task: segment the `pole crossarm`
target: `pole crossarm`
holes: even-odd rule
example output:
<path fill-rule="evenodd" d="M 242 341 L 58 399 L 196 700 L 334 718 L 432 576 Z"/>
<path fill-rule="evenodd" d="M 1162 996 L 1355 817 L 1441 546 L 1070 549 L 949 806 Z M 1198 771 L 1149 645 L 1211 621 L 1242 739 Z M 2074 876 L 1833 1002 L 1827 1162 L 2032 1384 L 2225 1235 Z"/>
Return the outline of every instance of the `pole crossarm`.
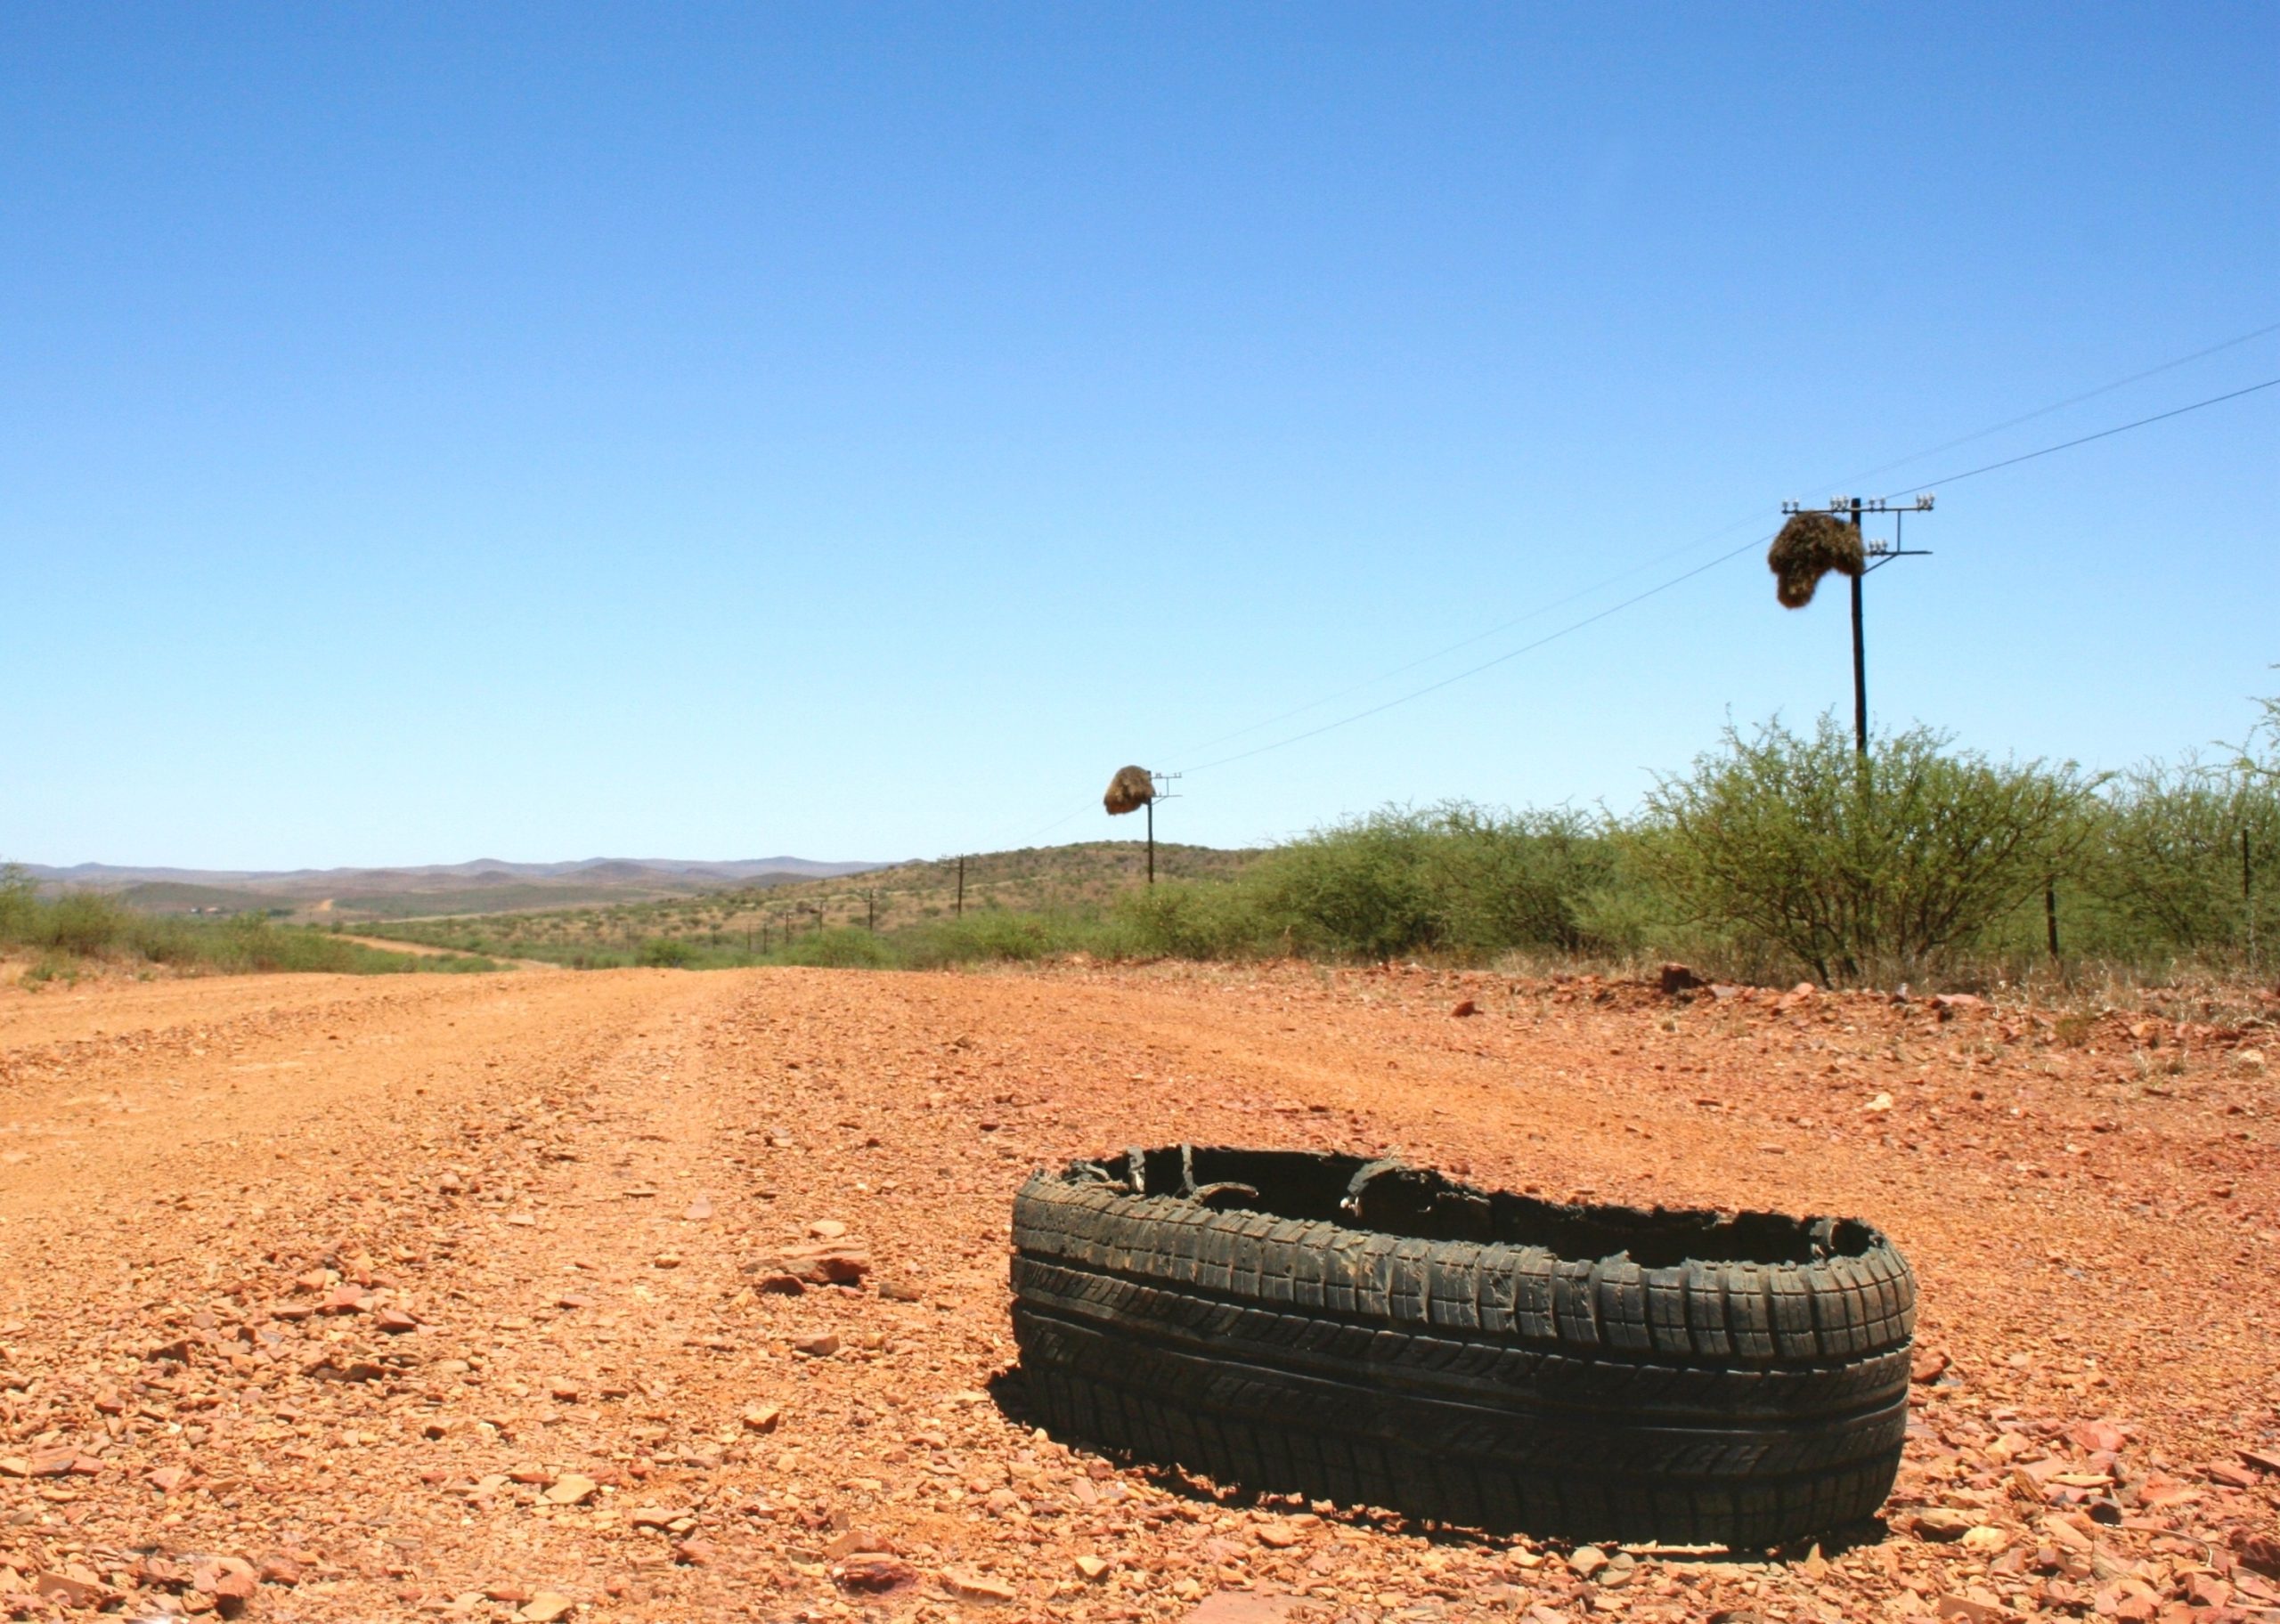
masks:
<path fill-rule="evenodd" d="M 1832 497 L 1825 506 L 1808 505 L 1793 499 L 1780 504 L 1784 516 L 1819 511 L 1844 519 L 1852 529 L 1863 559 L 1861 567 L 1851 572 L 1849 585 L 1856 751 L 1865 760 L 1870 751 L 1862 581 L 1864 577 L 1899 557 L 1931 556 L 1930 549 L 1906 548 L 1901 539 L 1905 516 L 1913 513 L 1927 513 L 1934 510 L 1935 494 L 1926 491 L 1898 505 L 1885 498 Z M 1869 540 L 1861 535 L 1864 517 L 1888 514 L 1894 519 L 1893 540 Z"/>
<path fill-rule="evenodd" d="M 1935 498 L 1931 493 L 1917 496 L 1912 501 L 1894 506 L 1883 498 L 1856 499 L 1841 496 L 1834 497 L 1825 505 L 1808 505 L 1792 499 L 1782 502 L 1781 510 L 1787 516 L 1806 511 L 1820 511 L 1847 516 L 1856 510 L 1864 514 L 1926 512 L 1934 510 Z"/>
<path fill-rule="evenodd" d="M 1146 872 L 1147 884 L 1152 887 L 1155 881 L 1155 845 L 1153 831 L 1153 808 L 1158 801 L 1178 798 L 1168 786 L 1181 777 L 1182 774 L 1151 771 L 1149 775 L 1154 792 L 1146 804 Z"/>

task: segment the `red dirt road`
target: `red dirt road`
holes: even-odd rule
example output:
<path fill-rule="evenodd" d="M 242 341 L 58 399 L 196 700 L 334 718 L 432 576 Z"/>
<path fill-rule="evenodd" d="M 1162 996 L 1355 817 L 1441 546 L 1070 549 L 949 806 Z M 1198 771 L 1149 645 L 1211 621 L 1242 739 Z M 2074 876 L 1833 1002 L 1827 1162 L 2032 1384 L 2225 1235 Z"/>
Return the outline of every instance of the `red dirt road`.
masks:
<path fill-rule="evenodd" d="M 2270 1026 L 2050 1022 L 2025 1011 L 1754 994 L 1677 1003 L 1642 987 L 1297 968 L 918 975 L 786 971 L 209 979 L 0 994 L 0 1589 L 19 1613 L 110 1606 L 133 1618 L 207 1609 L 273 1620 L 908 1616 L 1176 1619 L 1224 1590 L 1209 1618 L 1415 1624 L 1474 1616 L 1780 1619 L 2091 1613 L 2129 1619 L 2280 1617 L 2280 1102 Z M 1883 1538 L 1773 1563 L 1583 1556 L 1525 1542 L 1432 1539 L 1363 1514 L 1229 1500 L 1066 1450 L 1006 1415 L 1006 1224 L 1012 1191 L 1030 1167 L 1130 1143 L 1187 1139 L 1383 1150 L 1555 1197 L 1838 1212 L 1878 1222 L 1907 1250 L 1922 1283 L 1918 1427 Z M 863 1287 L 757 1295 L 743 1264 L 839 1223 L 874 1263 Z"/>

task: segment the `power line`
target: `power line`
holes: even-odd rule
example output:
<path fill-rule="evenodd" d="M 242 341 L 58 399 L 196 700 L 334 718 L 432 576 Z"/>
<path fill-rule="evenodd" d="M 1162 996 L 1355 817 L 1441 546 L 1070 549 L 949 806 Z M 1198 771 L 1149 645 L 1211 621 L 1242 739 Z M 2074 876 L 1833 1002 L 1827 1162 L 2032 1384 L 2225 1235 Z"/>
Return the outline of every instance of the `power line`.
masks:
<path fill-rule="evenodd" d="M 1766 537 L 1738 548 L 1519 648 L 1430 684 L 1350 715 L 1275 742 L 1185 769 L 1193 773 L 1248 759 L 1309 739 L 1434 693 L 1589 626 L 1705 572 L 1771 539 Z M 1930 489 L 1932 484 L 1953 483 L 2106 438 L 2279 386 L 2280 377 L 1973 469 L 1893 495 L 1903 496 Z"/>
<path fill-rule="evenodd" d="M 1831 482 L 1841 488 L 1928 457 L 1984 438 L 2235 347 L 2280 330 L 2280 322 L 2276 322 L 2174 359 L 1966 434 L 1952 439 Z"/>
<path fill-rule="evenodd" d="M 1782 510 L 1787 516 L 1812 512 L 1849 517 L 1852 544 L 1861 559 L 1861 566 L 1844 571 L 1848 575 L 1856 751 L 1864 763 L 1869 756 L 1869 711 L 1868 703 L 1863 585 L 1865 576 L 1901 557 L 1929 556 L 1926 549 L 1905 548 L 1901 532 L 1907 513 L 1929 514 L 1934 508 L 1934 497 L 1925 493 L 1901 508 L 1893 508 L 1884 499 L 1836 498 L 1822 509 L 1812 509 L 1796 501 L 1784 501 Z M 1816 569 L 1812 581 L 1799 581 L 1786 565 L 1775 567 L 1780 579 L 1779 601 L 1787 608 L 1800 607 L 1812 597 L 1812 584 L 1826 569 Z M 1862 532 L 1864 516 L 1891 515 L 1894 539 L 1890 542 L 1865 542 Z M 1782 543 L 1778 540 L 1767 563 L 1773 566 Z M 1792 600 L 1791 589 L 1803 585 L 1804 597 Z M 1785 524 L 1783 534 L 1798 520 L 1793 516 Z"/>
<path fill-rule="evenodd" d="M 1714 541 L 1756 520 L 1753 515 L 1663 552 L 1560 597 L 1339 691 L 1317 698 L 1275 715 L 1194 744 L 1180 754 L 1196 753 L 1346 698 L 1537 619 L 1639 574 L 1658 564 Z"/>
<path fill-rule="evenodd" d="M 1093 808 L 1093 803 L 1088 803 L 1037 828 L 1022 838 L 1024 844 L 1031 842 L 1039 837 L 1063 826 Z"/>
<path fill-rule="evenodd" d="M 1188 773 L 1206 771 L 1286 748 L 1421 699 L 1542 647 L 1657 596 L 1766 543 L 1771 536 L 1762 536 L 1619 602 L 1497 656 L 1361 710 L 1270 743 L 1186 767 Z M 1880 500 L 1909 496 L 2123 434 L 2280 386 L 2276 378 L 1888 494 Z M 1650 559 L 1633 568 L 1369 680 L 1196 747 L 1244 735 L 1422 665 L 1576 600 L 1665 559 L 1704 544 L 1737 527 L 1732 525 Z M 2276 323 L 1936 447 L 1881 466 L 1889 468 L 2040 417 L 2280 329 Z M 1089 806 L 1079 808 L 1030 832 L 1029 841 L 1080 817 Z"/>
<path fill-rule="evenodd" d="M 1910 495 L 2034 459 L 2189 413 L 2280 385 L 2279 377 L 2103 430 L 1897 491 L 1888 492 L 1884 499 Z"/>
<path fill-rule="evenodd" d="M 1574 592 L 1362 681 L 1190 746 L 1177 754 L 1185 757 L 1263 730 L 1350 696 L 1527 623 L 1720 539 L 1756 520 L 1754 514 L 1646 559 Z M 2280 331 L 2280 323 L 2276 321 L 1987 426 L 1832 482 L 1841 487 L 2041 418 Z"/>
<path fill-rule="evenodd" d="M 1192 774 L 1254 757 L 1309 739 L 1425 696 L 1533 651 L 1662 593 L 1770 541 L 1771 534 L 1762 536 L 1641 592 L 1502 654 L 1377 705 L 1282 740 L 1184 769 Z"/>

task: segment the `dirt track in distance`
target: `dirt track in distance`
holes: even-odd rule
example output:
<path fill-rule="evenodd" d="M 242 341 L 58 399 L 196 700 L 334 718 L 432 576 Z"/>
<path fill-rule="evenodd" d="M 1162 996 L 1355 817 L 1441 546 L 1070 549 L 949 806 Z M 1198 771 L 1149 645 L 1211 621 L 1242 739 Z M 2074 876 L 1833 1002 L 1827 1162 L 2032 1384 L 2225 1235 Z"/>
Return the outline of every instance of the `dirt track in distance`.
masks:
<path fill-rule="evenodd" d="M 1421 1624 L 1479 1616 L 1780 1619 L 2102 1613 L 2129 1619 L 2280 1616 L 2280 1581 L 2236 1559 L 2280 1531 L 2280 1092 L 2270 1028 L 2105 1019 L 2061 1027 L 2022 1010 L 1762 993 L 1673 1001 L 1645 987 L 1282 967 L 882 975 L 800 970 L 245 978 L 0 991 L 0 1583 L 20 1612 L 108 1605 L 137 1618 L 212 1604 L 256 1619 L 892 1617 L 1179 1618 L 1217 1593 L 1216 1623 Z M 1226 1500 L 1062 1448 L 1022 1423 L 1005 1310 L 1010 1195 L 1030 1168 L 1128 1144 L 1185 1139 L 1386 1151 L 1553 1197 L 1836 1212 L 1877 1222 L 1909 1253 L 1922 1286 L 1917 1421 L 1886 1532 L 1773 1563 L 1620 1558 L 1587 1582 L 1561 1548 L 1442 1537 L 1340 1510 Z M 756 1295 L 744 1266 L 821 1224 L 843 1224 L 873 1262 L 862 1287 Z"/>

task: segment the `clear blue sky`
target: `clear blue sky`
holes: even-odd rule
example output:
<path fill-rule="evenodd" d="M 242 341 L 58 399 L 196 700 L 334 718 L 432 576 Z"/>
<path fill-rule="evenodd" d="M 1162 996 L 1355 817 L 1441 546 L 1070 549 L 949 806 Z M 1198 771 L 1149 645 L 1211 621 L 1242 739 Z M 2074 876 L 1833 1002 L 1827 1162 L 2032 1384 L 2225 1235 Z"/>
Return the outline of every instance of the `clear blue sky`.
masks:
<path fill-rule="evenodd" d="M 8 6 L 0 36 L 0 857 L 234 866 L 640 855 L 889 857 L 1137 832 L 1095 800 L 1117 765 L 1192 766 L 1343 715 L 1499 654 L 1771 530 L 1782 498 L 1891 489 L 2280 374 L 2280 332 L 1849 488 L 1846 475 L 2280 320 L 2280 8 L 2251 4 L 2045 6 Z M 2280 692 L 2280 389 L 1951 488 L 1912 537 L 1939 549 L 1870 581 L 1871 695 L 1880 722 L 1934 722 L 1973 746 L 2114 766 L 2243 731 L 2250 694 Z M 1186 780 L 1166 837 L 1252 841 L 1394 800 L 1626 804 L 1737 721 L 1850 704 L 1843 593 L 1785 614 L 1755 554 L 1413 704 Z M 1623 582 L 1383 682 L 1381 674 L 1661 557 Z M 1211 739 L 1352 686 L 1352 696 L 1220 746 Z"/>

